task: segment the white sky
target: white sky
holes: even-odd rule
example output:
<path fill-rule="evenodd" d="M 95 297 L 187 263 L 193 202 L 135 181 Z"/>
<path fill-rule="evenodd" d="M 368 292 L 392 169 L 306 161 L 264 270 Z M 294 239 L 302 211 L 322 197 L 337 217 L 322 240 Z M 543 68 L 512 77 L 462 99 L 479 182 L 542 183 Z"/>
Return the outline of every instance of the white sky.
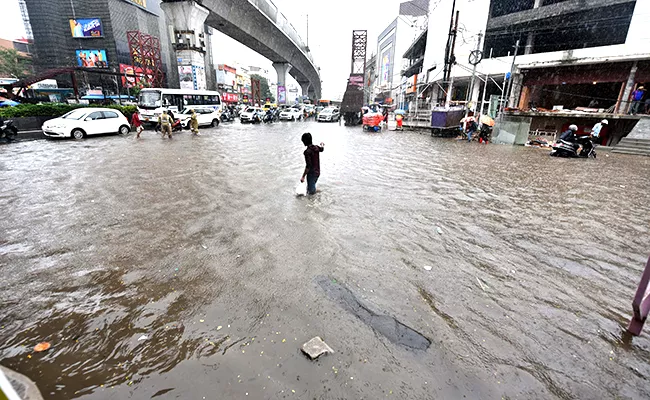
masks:
<path fill-rule="evenodd" d="M 322 90 L 322 97 L 333 99 L 342 97 L 350 70 L 351 44 L 352 29 L 368 30 L 369 43 L 368 48 L 369 56 L 376 47 L 377 36 L 389 23 L 397 17 L 400 2 L 406 0 L 375 0 L 370 2 L 362 0 L 298 1 L 294 0 L 272 0 L 293 25 L 305 42 L 306 40 L 306 15 L 309 14 L 309 45 L 317 65 L 321 68 Z M 270 70 L 270 76 L 275 77 L 275 71 L 268 60 L 242 45 L 218 32 L 213 36 L 214 58 L 215 63 L 233 64 L 236 60 L 242 65 L 254 65 Z M 17 0 L 0 0 L 3 6 L 3 22 L 0 26 L 0 38 L 13 39 L 25 36 Z"/>

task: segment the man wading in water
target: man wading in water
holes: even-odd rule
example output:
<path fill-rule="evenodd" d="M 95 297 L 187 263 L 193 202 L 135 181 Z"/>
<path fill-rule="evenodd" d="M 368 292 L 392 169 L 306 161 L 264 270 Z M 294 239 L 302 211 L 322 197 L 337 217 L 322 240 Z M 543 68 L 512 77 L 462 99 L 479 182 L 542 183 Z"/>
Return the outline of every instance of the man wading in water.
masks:
<path fill-rule="evenodd" d="M 320 174 L 320 170 L 319 153 L 324 151 L 324 143 L 320 142 L 320 146 L 313 145 L 312 140 L 312 135 L 309 133 L 304 133 L 301 139 L 303 143 L 307 148 L 303 153 L 305 158 L 306 166 L 300 181 L 304 182 L 307 177 L 307 194 L 312 195 L 316 193 L 316 184 Z"/>

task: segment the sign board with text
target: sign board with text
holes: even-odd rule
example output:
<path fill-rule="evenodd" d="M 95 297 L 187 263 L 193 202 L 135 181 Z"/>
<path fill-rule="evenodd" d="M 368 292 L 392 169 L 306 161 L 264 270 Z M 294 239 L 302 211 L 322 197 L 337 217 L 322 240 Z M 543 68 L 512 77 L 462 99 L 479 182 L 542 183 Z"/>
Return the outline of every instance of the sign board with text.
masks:
<path fill-rule="evenodd" d="M 101 19 L 97 18 L 91 19 L 70 19 L 69 22 L 72 36 L 75 38 L 94 38 L 103 36 L 103 29 Z"/>

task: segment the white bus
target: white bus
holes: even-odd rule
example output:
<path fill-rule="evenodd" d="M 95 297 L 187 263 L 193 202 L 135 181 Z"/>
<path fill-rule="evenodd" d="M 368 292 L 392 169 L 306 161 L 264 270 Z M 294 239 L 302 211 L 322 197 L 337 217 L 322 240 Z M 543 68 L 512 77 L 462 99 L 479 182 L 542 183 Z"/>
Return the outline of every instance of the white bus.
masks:
<path fill-rule="evenodd" d="M 155 88 L 146 88 L 141 90 L 138 101 L 138 110 L 144 123 L 156 123 L 163 110 L 170 110 L 175 114 L 181 111 L 187 106 L 199 106 L 212 108 L 221 114 L 222 110 L 222 104 L 221 95 L 215 91 Z"/>

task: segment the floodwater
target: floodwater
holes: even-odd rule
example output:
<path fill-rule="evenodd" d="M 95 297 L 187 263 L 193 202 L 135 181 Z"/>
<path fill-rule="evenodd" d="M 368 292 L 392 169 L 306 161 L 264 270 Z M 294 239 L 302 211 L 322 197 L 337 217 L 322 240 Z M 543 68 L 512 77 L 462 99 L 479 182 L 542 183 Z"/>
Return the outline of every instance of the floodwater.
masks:
<path fill-rule="evenodd" d="M 633 339 L 624 334 L 636 286 L 650 249 L 650 158 L 601 153 L 597 160 L 551 159 L 544 150 L 508 146 L 467 144 L 416 133 L 363 133 L 361 129 L 311 122 L 255 126 L 225 124 L 194 138 L 183 132 L 170 141 L 146 131 L 142 140 L 113 136 L 74 141 L 31 141 L 0 147 L 0 363 L 34 379 L 47 399 L 366 399 L 547 398 L 551 399 L 650 398 L 650 342 L 648 333 Z M 303 169 L 301 133 L 309 131 L 326 144 L 317 196 L 296 198 L 293 192 Z M 301 344 L 319 335 L 336 351 L 313 362 L 300 353 Z M 53 344 L 47 352 L 33 353 L 32 347 L 43 340 Z"/>

